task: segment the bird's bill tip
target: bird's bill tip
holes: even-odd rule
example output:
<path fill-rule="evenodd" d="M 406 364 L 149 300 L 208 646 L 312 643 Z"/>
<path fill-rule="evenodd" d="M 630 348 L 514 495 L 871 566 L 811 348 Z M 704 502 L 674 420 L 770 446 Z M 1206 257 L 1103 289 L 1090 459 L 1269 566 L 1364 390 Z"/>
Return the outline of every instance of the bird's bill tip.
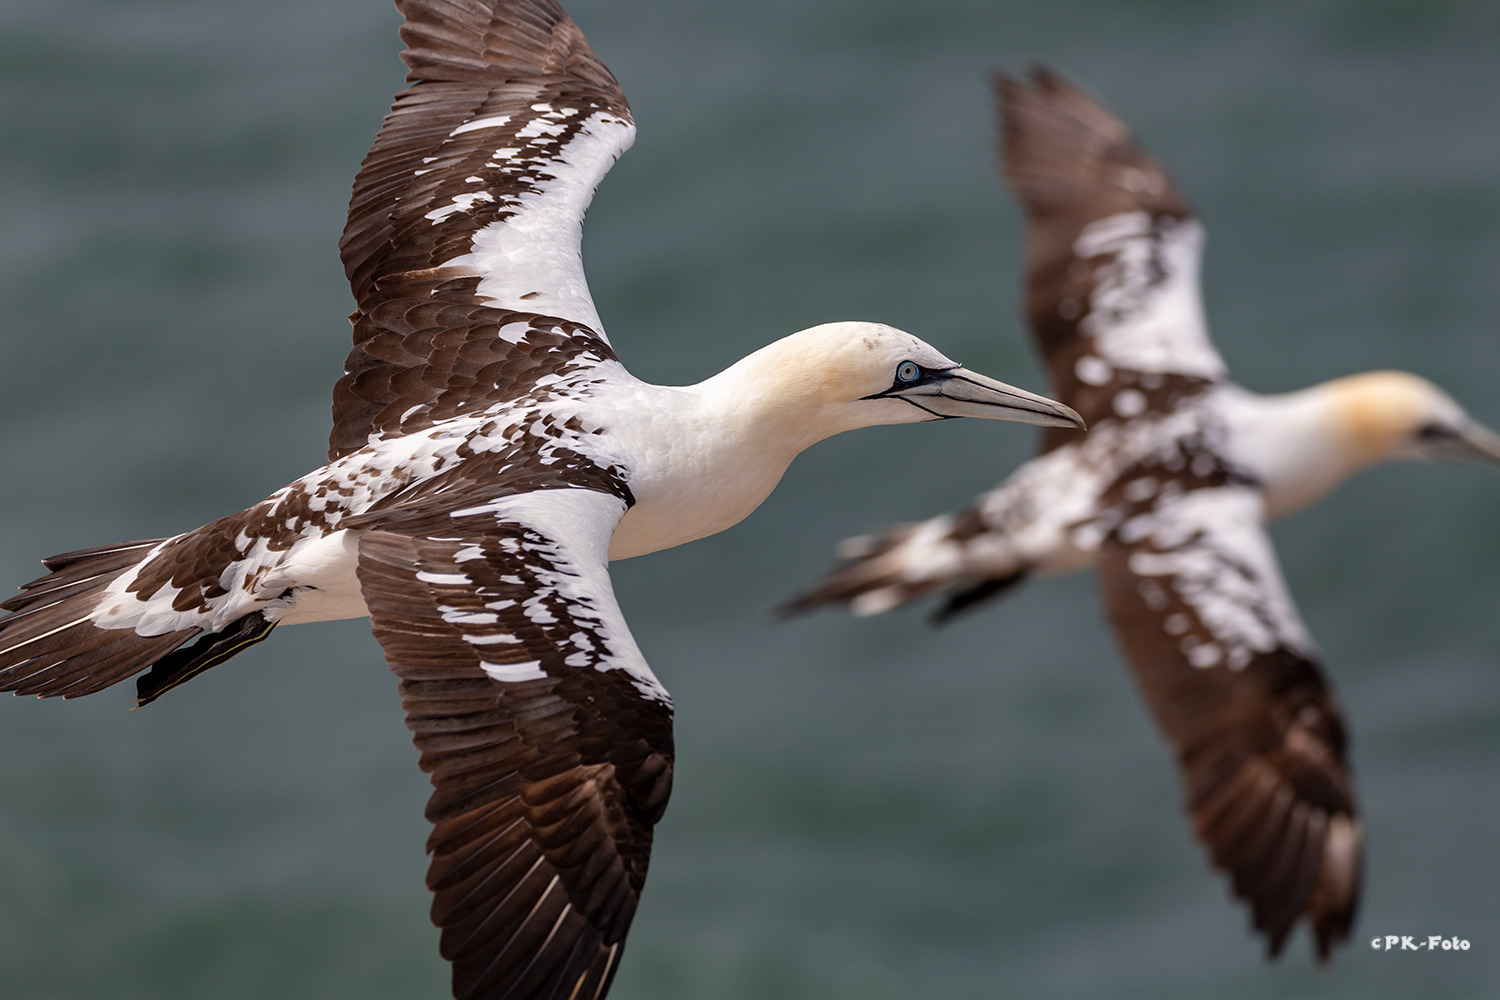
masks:
<path fill-rule="evenodd" d="M 1438 457 L 1454 459 L 1500 469 L 1500 435 L 1479 423 L 1471 421 L 1437 451 Z"/>

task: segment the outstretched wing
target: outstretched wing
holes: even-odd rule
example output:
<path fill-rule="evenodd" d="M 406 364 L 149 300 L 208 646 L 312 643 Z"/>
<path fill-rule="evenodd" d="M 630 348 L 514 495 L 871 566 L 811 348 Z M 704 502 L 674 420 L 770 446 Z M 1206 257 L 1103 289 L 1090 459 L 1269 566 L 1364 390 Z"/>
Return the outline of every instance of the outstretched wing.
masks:
<path fill-rule="evenodd" d="M 614 162 L 633 142 L 635 131 L 625 97 L 576 26 L 552 0 L 396 0 L 406 22 L 401 31 L 412 86 L 398 96 L 355 180 L 341 252 L 356 301 L 353 350 L 335 390 L 331 459 L 363 447 L 372 435 L 406 433 L 535 389 L 541 379 L 614 357 L 586 287 L 580 252 L 582 220 L 597 186 Z"/>
<path fill-rule="evenodd" d="M 1159 464 L 1139 466 L 1109 490 L 1115 527 L 1100 549 L 1099 570 L 1108 615 L 1154 717 L 1177 753 L 1195 829 L 1217 866 L 1230 874 L 1236 894 L 1251 904 L 1255 926 L 1267 935 L 1270 952 L 1277 955 L 1294 924 L 1306 913 L 1321 961 L 1350 933 L 1360 888 L 1362 840 L 1341 715 L 1319 668 L 1316 655 L 1286 590 L 1263 526 L 1263 504 L 1258 489 L 1238 482 L 1207 451 L 1177 456 L 1191 474 L 1165 473 Z"/>
<path fill-rule="evenodd" d="M 1224 366 L 1208 336 L 1198 285 L 1203 229 L 1163 169 L 1135 144 L 1126 126 L 1092 98 L 1051 71 L 1037 67 L 1028 84 L 997 74 L 994 85 L 1000 114 L 1002 175 L 1028 215 L 1026 305 L 1030 325 L 1051 374 L 1053 394 L 1078 411 L 1091 427 L 1117 413 L 1113 403 L 1122 389 L 1160 390 L 1165 382 L 1213 380 L 1223 376 Z M 1047 448 L 1078 438 L 1077 431 L 1048 429 Z"/>
<path fill-rule="evenodd" d="M 375 631 L 399 683 L 408 724 L 435 789 L 428 806 L 434 922 L 442 928 L 441 953 L 454 967 L 453 991 L 458 1000 L 603 998 L 616 969 L 647 872 L 653 828 L 667 805 L 673 770 L 672 706 L 628 632 L 609 583 L 606 560 L 609 538 L 627 505 L 610 493 L 570 488 L 474 498 L 471 507 L 415 503 L 371 516 L 360 542 L 359 577 Z"/>

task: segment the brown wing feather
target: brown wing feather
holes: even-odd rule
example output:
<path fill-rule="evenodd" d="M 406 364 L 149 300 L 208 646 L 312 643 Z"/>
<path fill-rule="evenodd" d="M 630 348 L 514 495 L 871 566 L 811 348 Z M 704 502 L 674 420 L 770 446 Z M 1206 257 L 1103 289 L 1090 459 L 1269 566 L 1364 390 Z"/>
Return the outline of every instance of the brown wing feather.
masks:
<path fill-rule="evenodd" d="M 529 104 L 553 102 L 562 107 L 604 107 L 628 118 L 629 106 L 615 79 L 590 48 L 581 31 L 556 4 L 542 0 L 503 0 L 493 3 L 402 0 L 396 4 L 408 22 L 400 29 L 411 88 L 399 93 L 355 179 L 341 253 L 356 298 L 362 305 L 381 279 L 430 268 L 467 250 L 471 233 L 494 219 L 500 208 L 470 216 L 458 213 L 448 225 L 431 226 L 425 215 L 434 204 L 474 189 L 463 177 L 486 162 L 498 138 L 511 138 L 527 121 L 518 118 L 515 128 L 484 129 L 453 137 L 454 130 L 470 120 L 524 110 Z M 526 181 L 489 172 L 485 177 L 499 189 L 525 190 Z"/>
<path fill-rule="evenodd" d="M 1107 613 L 1152 714 L 1176 752 L 1196 833 L 1219 868 L 1230 874 L 1235 893 L 1251 905 L 1255 927 L 1267 935 L 1270 954 L 1278 955 L 1294 924 L 1306 914 L 1320 961 L 1348 936 L 1357 906 L 1361 873 L 1361 832 L 1340 712 L 1285 597 L 1269 544 L 1261 535 L 1258 495 L 1201 451 L 1172 464 L 1192 470 L 1172 479 L 1159 464 L 1137 468 L 1116 483 L 1109 496 L 1117 528 L 1101 548 L 1098 565 Z M 1193 519 L 1187 506 L 1212 499 L 1211 516 Z"/>
<path fill-rule="evenodd" d="M 1091 426 L 1110 415 L 1109 402 L 1119 387 L 1081 381 L 1076 364 L 1089 352 L 1088 337 L 1080 330 L 1089 314 L 1092 296 L 1109 263 L 1108 258 L 1083 259 L 1076 251 L 1079 238 L 1090 224 L 1124 213 L 1145 212 L 1156 228 L 1193 218 L 1192 210 L 1161 166 L 1136 145 L 1125 125 L 1090 96 L 1051 71 L 1038 66 L 1027 83 L 997 73 L 994 79 L 1003 178 L 1026 212 L 1026 311 L 1031 331 L 1046 361 L 1054 394 L 1078 410 Z M 1082 432 L 1051 427 L 1046 431 L 1044 451 L 1080 437 Z"/>
<path fill-rule="evenodd" d="M 477 294 L 482 276 L 474 267 L 452 264 L 471 251 L 476 232 L 510 217 L 522 199 L 569 165 L 556 158 L 592 114 L 602 110 L 628 123 L 630 110 L 614 78 L 593 53 L 578 27 L 550 0 L 400 0 L 397 5 L 408 20 L 401 30 L 412 87 L 399 94 L 355 180 L 341 252 L 358 307 L 351 317 L 355 343 L 334 393 L 331 459 L 362 447 L 374 432 L 410 432 L 457 413 L 516 395 L 510 371 L 566 363 L 584 353 L 596 360 L 615 357 L 589 308 L 548 309 L 541 289 L 514 289 L 518 301 L 538 296 L 532 313 L 497 307 Z M 460 127 L 478 120 L 507 118 L 505 123 L 464 131 Z M 570 116 L 547 121 L 539 134 L 537 121 L 552 113 Z M 505 327 L 525 331 L 501 337 Z"/>
<path fill-rule="evenodd" d="M 611 639 L 548 581 L 569 571 L 556 542 L 519 523 L 496 523 L 478 533 L 438 511 L 429 526 L 407 517 L 398 531 L 371 529 L 361 539 L 359 576 L 377 637 L 397 675 L 410 729 L 435 789 L 426 814 L 434 824 L 428 884 L 435 894 L 432 918 L 442 928 L 441 953 L 454 965 L 454 994 L 461 1000 L 602 998 L 615 972 L 647 872 L 653 827 L 665 809 L 672 781 L 671 705 L 643 695 L 625 669 L 604 669 L 586 661 L 602 652 Z M 534 679 L 498 682 L 481 667 L 481 656 L 493 664 L 536 664 Z"/>

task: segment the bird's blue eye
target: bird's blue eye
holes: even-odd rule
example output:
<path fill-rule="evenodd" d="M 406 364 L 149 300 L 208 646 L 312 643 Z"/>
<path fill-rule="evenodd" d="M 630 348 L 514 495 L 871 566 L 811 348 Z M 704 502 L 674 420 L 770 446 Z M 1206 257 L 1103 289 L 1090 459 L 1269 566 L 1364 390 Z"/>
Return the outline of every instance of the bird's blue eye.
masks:
<path fill-rule="evenodd" d="M 904 383 L 908 383 L 916 381 L 921 376 L 921 370 L 918 365 L 907 360 L 899 365 L 896 372 L 896 376 L 897 380 Z"/>

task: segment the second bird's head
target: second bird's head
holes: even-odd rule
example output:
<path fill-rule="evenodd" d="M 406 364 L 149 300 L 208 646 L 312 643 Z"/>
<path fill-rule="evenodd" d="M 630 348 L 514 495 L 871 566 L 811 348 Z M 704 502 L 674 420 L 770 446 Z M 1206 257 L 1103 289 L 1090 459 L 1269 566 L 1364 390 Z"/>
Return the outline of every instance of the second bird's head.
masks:
<path fill-rule="evenodd" d="M 1368 465 L 1394 458 L 1420 458 L 1462 461 L 1500 468 L 1500 436 L 1472 419 L 1448 394 L 1423 378 L 1401 371 L 1374 371 L 1339 379 L 1326 384 L 1331 393 L 1338 430 L 1358 465 Z"/>

